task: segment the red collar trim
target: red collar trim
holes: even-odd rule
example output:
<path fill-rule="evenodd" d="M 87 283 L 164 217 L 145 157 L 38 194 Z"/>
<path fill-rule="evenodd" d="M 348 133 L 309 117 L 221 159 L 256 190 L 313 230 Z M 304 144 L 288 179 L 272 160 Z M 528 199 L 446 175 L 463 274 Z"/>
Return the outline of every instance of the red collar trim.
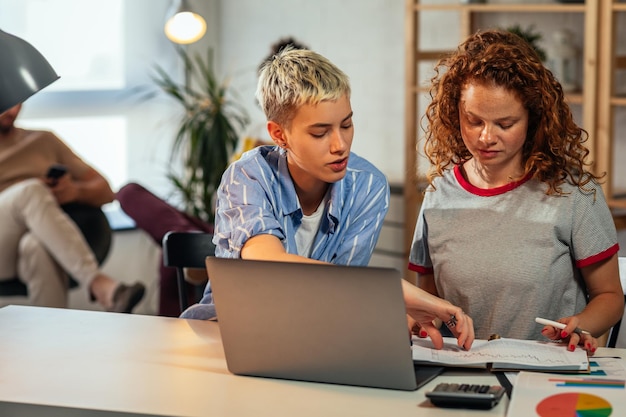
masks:
<path fill-rule="evenodd" d="M 520 186 L 532 178 L 533 174 L 532 172 L 528 173 L 525 177 L 520 180 L 499 187 L 488 189 L 483 189 L 473 185 L 466 180 L 462 174 L 460 165 L 454 165 L 454 173 L 455 177 L 463 189 L 473 194 L 484 197 L 489 197 L 503 194 L 512 190 Z"/>

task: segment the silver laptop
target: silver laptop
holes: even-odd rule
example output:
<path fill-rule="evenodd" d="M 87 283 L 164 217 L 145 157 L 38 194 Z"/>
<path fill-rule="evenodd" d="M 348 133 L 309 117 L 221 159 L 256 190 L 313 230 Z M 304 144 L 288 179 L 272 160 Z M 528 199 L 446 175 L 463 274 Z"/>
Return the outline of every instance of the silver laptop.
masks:
<path fill-rule="evenodd" d="M 212 288 L 228 368 L 233 374 L 404 390 L 415 390 L 442 372 L 443 367 L 415 366 L 413 362 L 399 271 L 387 268 L 288 263 L 207 257 L 206 264 Z"/>

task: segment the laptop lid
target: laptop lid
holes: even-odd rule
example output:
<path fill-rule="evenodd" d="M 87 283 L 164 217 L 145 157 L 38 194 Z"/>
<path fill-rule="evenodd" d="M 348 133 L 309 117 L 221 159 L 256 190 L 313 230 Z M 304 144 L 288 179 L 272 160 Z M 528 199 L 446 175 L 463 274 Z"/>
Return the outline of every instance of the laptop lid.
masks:
<path fill-rule="evenodd" d="M 388 268 L 339 266 L 335 265 L 288 263 L 207 257 L 206 264 L 211 283 L 228 368 L 233 374 L 405 390 L 418 389 L 412 357 L 399 271 Z M 429 381 L 442 370 L 421 369 L 422 377 Z"/>

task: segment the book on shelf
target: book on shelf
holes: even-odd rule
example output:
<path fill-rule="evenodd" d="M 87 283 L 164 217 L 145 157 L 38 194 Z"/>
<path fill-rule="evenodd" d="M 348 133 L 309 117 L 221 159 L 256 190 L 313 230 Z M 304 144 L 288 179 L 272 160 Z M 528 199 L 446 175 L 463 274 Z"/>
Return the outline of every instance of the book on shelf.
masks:
<path fill-rule="evenodd" d="M 550 372 L 564 372 L 589 373 L 590 363 L 586 352 L 578 346 L 573 352 L 567 351 L 567 345 L 561 343 L 503 338 L 491 340 L 475 340 L 469 352 L 459 347 L 455 338 L 444 338 L 444 348 L 440 350 L 434 349 L 429 339 L 421 339 L 414 336 L 412 340 L 413 361 L 417 363 L 445 365 L 452 367 L 485 368 L 495 371 L 500 370 L 514 371 L 521 370 L 528 370 Z"/>

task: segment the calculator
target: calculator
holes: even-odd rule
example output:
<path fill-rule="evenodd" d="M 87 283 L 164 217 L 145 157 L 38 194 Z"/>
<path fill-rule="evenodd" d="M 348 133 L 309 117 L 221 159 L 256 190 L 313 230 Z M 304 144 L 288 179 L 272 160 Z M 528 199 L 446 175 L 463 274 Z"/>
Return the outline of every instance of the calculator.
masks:
<path fill-rule="evenodd" d="M 468 408 L 489 409 L 497 405 L 505 392 L 505 390 L 502 386 L 498 385 L 456 384 L 458 383 L 441 383 L 436 386 L 434 390 L 425 393 L 426 397 L 435 405 L 440 407 L 455 408 Z"/>

